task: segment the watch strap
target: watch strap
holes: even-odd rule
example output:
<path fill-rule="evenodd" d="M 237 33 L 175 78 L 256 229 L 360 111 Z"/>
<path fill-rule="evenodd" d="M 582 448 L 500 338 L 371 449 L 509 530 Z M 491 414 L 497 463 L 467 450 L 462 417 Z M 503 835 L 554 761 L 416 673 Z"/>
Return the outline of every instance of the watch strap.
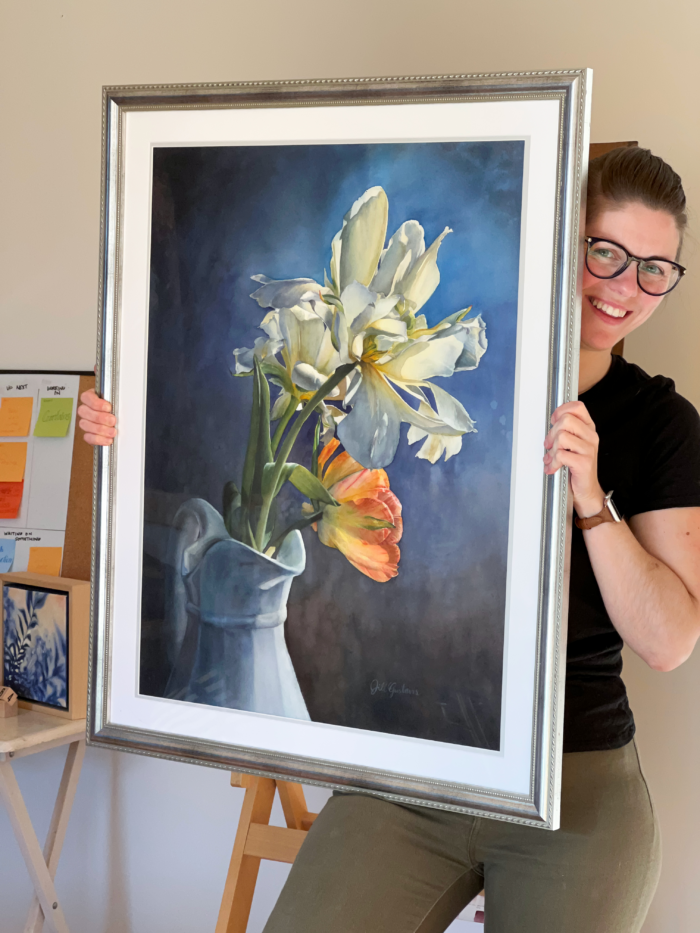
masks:
<path fill-rule="evenodd" d="M 585 518 L 575 517 L 575 525 L 582 530 L 589 530 L 605 522 L 619 523 L 621 518 L 612 500 L 612 491 L 605 496 L 604 505 L 600 512 Z"/>

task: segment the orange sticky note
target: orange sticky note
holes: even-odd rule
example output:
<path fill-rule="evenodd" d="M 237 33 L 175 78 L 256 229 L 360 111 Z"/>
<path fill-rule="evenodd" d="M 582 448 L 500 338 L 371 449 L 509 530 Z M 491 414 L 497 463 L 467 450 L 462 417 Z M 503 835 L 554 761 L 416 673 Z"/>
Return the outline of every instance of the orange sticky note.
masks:
<path fill-rule="evenodd" d="M 27 442 L 0 442 L 0 482 L 21 482 L 24 480 L 27 452 Z"/>
<path fill-rule="evenodd" d="M 3 397 L 0 403 L 0 436 L 28 436 L 31 420 L 33 405 L 33 397 Z"/>
<path fill-rule="evenodd" d="M 0 519 L 17 519 L 20 510 L 23 492 L 23 482 L 0 482 Z"/>
<path fill-rule="evenodd" d="M 30 547 L 29 552 L 29 558 L 27 570 L 29 572 L 54 576 L 60 576 L 62 556 L 62 547 Z"/>

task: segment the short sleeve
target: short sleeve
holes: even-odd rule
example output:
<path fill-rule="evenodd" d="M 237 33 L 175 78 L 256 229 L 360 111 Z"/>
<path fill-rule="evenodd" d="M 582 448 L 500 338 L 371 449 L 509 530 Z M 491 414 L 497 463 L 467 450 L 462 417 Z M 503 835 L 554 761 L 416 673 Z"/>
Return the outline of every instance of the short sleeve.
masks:
<path fill-rule="evenodd" d="M 657 394 L 655 400 L 650 400 L 642 457 L 642 468 L 632 514 L 671 508 L 700 507 L 700 416 L 694 406 L 673 389 L 669 379 L 670 386 Z"/>

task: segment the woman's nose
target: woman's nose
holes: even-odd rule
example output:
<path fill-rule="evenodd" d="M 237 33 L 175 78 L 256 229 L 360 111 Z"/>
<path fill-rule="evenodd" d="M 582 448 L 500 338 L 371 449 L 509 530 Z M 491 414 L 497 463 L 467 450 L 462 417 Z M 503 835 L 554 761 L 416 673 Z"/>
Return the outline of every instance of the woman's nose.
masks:
<path fill-rule="evenodd" d="M 637 267 L 636 263 L 630 263 L 627 269 L 621 274 L 608 282 L 609 287 L 618 294 L 625 297 L 632 297 L 638 294 Z"/>

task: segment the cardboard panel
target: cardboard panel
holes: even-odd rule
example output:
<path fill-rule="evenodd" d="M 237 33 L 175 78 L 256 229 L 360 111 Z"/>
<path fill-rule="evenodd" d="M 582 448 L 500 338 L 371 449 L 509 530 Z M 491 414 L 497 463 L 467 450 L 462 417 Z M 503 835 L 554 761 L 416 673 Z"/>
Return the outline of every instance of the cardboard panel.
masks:
<path fill-rule="evenodd" d="M 76 720 L 86 719 L 90 607 L 90 585 L 88 581 L 31 573 L 9 573 L 0 575 L 0 590 L 4 584 L 22 584 L 67 593 L 69 598 L 68 611 L 68 709 L 61 709 L 21 699 L 17 700 L 20 708 L 32 710 L 65 719 Z M 2 649 L 4 642 L 2 635 L 4 617 L 0 615 L 0 684 L 3 684 L 3 666 Z"/>
<path fill-rule="evenodd" d="M 90 580 L 91 570 L 91 548 L 93 489 L 93 448 L 84 441 L 84 433 L 76 422 L 69 496 L 62 571 L 63 576 L 78 580 Z M 95 386 L 95 376 L 83 374 L 80 378 L 80 394 Z"/>

